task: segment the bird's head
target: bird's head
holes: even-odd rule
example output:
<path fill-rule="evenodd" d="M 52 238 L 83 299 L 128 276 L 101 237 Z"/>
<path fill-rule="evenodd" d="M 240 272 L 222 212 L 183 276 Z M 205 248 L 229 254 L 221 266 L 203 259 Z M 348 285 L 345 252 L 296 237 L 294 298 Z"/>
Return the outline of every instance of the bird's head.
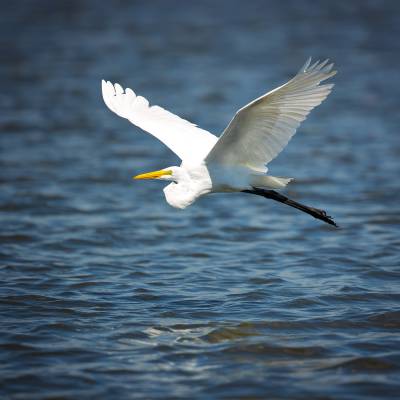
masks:
<path fill-rule="evenodd" d="M 193 203 L 199 196 L 209 192 L 211 188 L 211 180 L 209 186 L 205 186 L 204 170 L 200 167 L 200 172 L 203 171 L 203 175 L 197 171 L 197 174 L 191 175 L 189 170 L 183 166 L 180 167 L 172 166 L 167 168 L 134 176 L 133 179 L 154 179 L 172 182 L 163 188 L 166 200 L 172 207 L 183 209 Z"/>
<path fill-rule="evenodd" d="M 159 180 L 170 181 L 179 182 L 181 175 L 181 167 L 172 166 L 164 169 L 145 173 L 134 176 L 133 179 L 137 180 L 142 179 L 155 179 Z"/>

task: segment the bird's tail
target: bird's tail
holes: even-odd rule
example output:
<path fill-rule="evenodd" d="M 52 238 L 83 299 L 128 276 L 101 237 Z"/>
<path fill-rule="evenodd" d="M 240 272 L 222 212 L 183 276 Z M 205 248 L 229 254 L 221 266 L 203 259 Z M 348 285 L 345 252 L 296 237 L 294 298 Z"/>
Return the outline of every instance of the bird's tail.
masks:
<path fill-rule="evenodd" d="M 253 187 L 263 188 L 270 189 L 281 189 L 287 186 L 287 184 L 293 179 L 291 178 L 287 178 L 277 177 L 266 175 L 253 175 L 252 184 Z"/>
<path fill-rule="evenodd" d="M 331 217 L 323 210 L 307 206 L 290 199 L 287 197 L 273 190 L 266 190 L 261 188 L 253 187 L 253 190 L 246 190 L 242 192 L 244 192 L 258 195 L 277 201 L 295 208 L 306 213 L 331 225 L 337 227 L 337 225 Z"/>

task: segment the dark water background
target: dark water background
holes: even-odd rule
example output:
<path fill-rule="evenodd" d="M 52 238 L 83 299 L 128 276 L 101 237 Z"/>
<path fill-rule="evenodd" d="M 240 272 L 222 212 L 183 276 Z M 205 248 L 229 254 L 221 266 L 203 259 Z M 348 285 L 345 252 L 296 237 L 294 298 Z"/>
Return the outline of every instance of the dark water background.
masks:
<path fill-rule="evenodd" d="M 156 1 L 18 1 L 1 3 L 0 102 L 1 156 L 0 231 L 0 397 L 13 399 L 66 398 L 124 398 L 329 399 L 400 398 L 400 198 L 399 65 L 400 3 L 396 1 L 210 1 L 194 2 Z M 309 56 L 334 59 L 338 70 L 333 94 L 312 114 L 282 155 L 269 166 L 272 174 L 297 178 L 287 191 L 294 199 L 328 210 L 342 228 L 338 231 L 290 208 L 248 195 L 214 195 L 181 212 L 165 204 L 161 182 L 131 182 L 131 175 L 179 163 L 168 149 L 107 110 L 100 95 L 100 78 L 118 82 L 215 133 L 221 132 L 236 109 L 291 77 Z"/>

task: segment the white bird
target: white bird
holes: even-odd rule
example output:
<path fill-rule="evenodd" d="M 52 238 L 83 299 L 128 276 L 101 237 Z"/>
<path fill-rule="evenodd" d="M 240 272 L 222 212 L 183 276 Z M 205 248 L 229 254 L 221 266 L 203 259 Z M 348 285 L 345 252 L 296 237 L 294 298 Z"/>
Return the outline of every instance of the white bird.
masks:
<path fill-rule="evenodd" d="M 311 64 L 311 57 L 295 76 L 285 84 L 254 100 L 239 110 L 219 138 L 189 122 L 158 106 L 149 106 L 149 102 L 128 88 L 124 91 L 120 85 L 102 80 L 102 92 L 104 100 L 109 109 L 157 138 L 172 150 L 182 161 L 181 166 L 172 166 L 159 170 L 138 175 L 133 179 L 155 179 L 172 182 L 163 189 L 167 202 L 173 207 L 184 209 L 201 196 L 217 192 L 242 192 L 255 194 L 278 201 L 298 209 L 326 222 L 336 226 L 335 222 L 322 210 L 300 204 L 273 190 L 285 188 L 291 179 L 267 175 L 267 164 L 275 158 L 283 149 L 312 109 L 320 104 L 332 90 L 333 84 L 320 84 L 337 73 L 332 70 L 333 64 L 328 64 L 328 60 Z"/>

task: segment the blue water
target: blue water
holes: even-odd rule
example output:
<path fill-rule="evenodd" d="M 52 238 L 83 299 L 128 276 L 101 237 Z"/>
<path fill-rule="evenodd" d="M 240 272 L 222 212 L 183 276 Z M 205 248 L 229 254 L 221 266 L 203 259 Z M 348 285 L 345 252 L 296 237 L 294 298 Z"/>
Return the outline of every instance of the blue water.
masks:
<path fill-rule="evenodd" d="M 399 58 L 400 4 L 396 1 L 267 1 L 152 2 L 28 1 L 3 4 L 0 19 L 0 108 L 0 225 L 0 397 L 22 399 L 144 398 L 231 399 L 396 399 L 400 390 L 400 213 Z M 293 209 L 256 196 L 233 194 L 208 196 L 182 212 L 165 204 L 161 182 L 132 182 L 134 174 L 180 163 L 166 147 L 108 111 L 101 98 L 99 81 L 103 78 L 128 86 L 149 99 L 219 135 L 237 108 L 289 79 L 310 55 L 316 58 L 330 57 L 336 64 L 335 90 L 309 117 L 285 151 L 269 165 L 271 174 L 296 178 L 285 193 L 298 201 L 329 211 L 341 228 L 335 229 Z"/>

